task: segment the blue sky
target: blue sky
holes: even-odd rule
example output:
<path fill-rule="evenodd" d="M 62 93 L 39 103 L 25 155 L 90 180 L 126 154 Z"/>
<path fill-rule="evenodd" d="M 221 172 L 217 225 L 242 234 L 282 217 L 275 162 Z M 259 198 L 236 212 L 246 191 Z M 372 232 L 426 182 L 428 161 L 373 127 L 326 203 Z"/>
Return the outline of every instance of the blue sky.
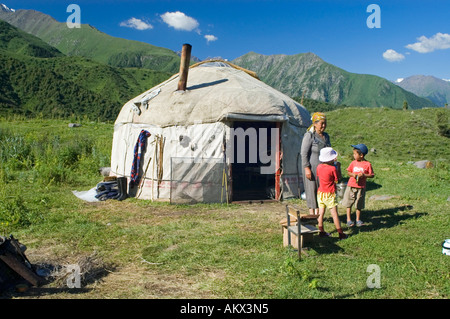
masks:
<path fill-rule="evenodd" d="M 57 0 L 40 1 L 24 0 L 0 0 L 4 4 L 13 9 L 34 9 L 50 15 L 60 22 L 66 22 L 72 11 L 66 12 L 69 4 L 79 4 L 81 24 L 89 24 L 106 33 L 113 36 L 145 42 L 177 51 L 181 49 L 183 43 L 191 43 L 193 55 L 203 59 L 210 57 L 219 57 L 232 60 L 251 51 L 266 55 L 279 54 L 291 55 L 308 52 L 313 52 L 326 61 L 350 72 L 376 75 L 391 80 L 421 74 L 450 80 L 450 0 L 371 0 L 367 1 L 359 0 L 346 1 L 306 0 L 289 1 L 253 0 L 197 0 L 160 0 L 156 1 L 136 0 L 71 1 Z M 376 4 L 378 8 L 373 9 L 370 4 Z"/>

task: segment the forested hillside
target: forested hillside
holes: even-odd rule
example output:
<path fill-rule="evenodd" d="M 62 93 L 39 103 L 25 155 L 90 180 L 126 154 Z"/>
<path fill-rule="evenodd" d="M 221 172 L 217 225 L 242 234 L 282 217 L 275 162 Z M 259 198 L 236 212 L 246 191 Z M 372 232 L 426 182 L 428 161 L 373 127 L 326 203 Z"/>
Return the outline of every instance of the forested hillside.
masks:
<path fill-rule="evenodd" d="M 159 83 L 169 77 L 171 73 L 162 72 L 145 69 L 127 68 L 116 68 L 81 57 L 68 57 L 39 39 L 16 28 L 0 20 L 0 112 L 7 113 L 23 114 L 33 116 L 39 115 L 55 117 L 82 116 L 98 120 L 114 120 L 125 102 L 149 88 Z"/>

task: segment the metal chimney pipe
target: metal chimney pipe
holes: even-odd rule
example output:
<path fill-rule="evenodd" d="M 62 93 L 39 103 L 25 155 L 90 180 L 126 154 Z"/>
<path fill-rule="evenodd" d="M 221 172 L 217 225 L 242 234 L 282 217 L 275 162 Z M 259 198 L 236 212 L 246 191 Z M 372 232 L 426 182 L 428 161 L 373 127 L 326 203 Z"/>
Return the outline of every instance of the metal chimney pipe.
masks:
<path fill-rule="evenodd" d="M 183 44 L 181 56 L 180 71 L 179 75 L 178 90 L 181 91 L 186 91 L 188 74 L 191 56 L 191 52 L 192 46 L 189 44 Z"/>

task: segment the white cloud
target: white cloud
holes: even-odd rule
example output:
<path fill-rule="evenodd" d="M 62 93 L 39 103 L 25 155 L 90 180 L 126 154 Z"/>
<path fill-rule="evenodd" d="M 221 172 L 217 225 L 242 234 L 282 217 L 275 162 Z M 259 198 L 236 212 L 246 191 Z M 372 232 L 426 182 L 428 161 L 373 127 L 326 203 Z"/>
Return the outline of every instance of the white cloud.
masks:
<path fill-rule="evenodd" d="M 161 17 L 165 23 L 171 27 L 175 28 L 176 30 L 191 31 L 198 28 L 199 24 L 197 20 L 184 14 L 183 12 L 177 11 L 175 12 L 167 12 L 161 15 Z"/>
<path fill-rule="evenodd" d="M 216 36 L 212 35 L 205 35 L 204 37 L 207 41 L 207 43 L 212 42 L 218 40 L 218 38 Z"/>
<path fill-rule="evenodd" d="M 427 53 L 432 52 L 436 50 L 443 49 L 450 49 L 450 34 L 446 34 L 438 32 L 430 38 L 423 36 L 419 37 L 417 43 L 409 44 L 405 47 L 420 53 Z"/>
<path fill-rule="evenodd" d="M 450 79 L 442 79 L 445 81 L 450 82 Z"/>
<path fill-rule="evenodd" d="M 394 82 L 399 83 L 401 82 L 405 79 L 403 78 L 399 78 Z"/>
<path fill-rule="evenodd" d="M 143 20 L 132 17 L 128 20 L 124 21 L 120 23 L 120 26 L 125 27 L 134 28 L 132 29 L 142 30 L 153 29 L 153 26 L 150 24 L 143 21 Z"/>
<path fill-rule="evenodd" d="M 397 62 L 402 61 L 405 57 L 404 55 L 399 53 L 394 50 L 390 49 L 387 49 L 383 54 L 383 58 L 388 61 L 391 62 Z"/>

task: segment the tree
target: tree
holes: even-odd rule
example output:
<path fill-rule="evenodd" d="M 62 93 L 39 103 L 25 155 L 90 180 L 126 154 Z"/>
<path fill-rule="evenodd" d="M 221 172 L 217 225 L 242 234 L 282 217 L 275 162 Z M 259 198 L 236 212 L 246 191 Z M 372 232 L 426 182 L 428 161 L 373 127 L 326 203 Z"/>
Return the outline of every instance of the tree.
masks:
<path fill-rule="evenodd" d="M 405 112 L 408 108 L 408 102 L 405 100 L 403 103 L 403 109 Z"/>

